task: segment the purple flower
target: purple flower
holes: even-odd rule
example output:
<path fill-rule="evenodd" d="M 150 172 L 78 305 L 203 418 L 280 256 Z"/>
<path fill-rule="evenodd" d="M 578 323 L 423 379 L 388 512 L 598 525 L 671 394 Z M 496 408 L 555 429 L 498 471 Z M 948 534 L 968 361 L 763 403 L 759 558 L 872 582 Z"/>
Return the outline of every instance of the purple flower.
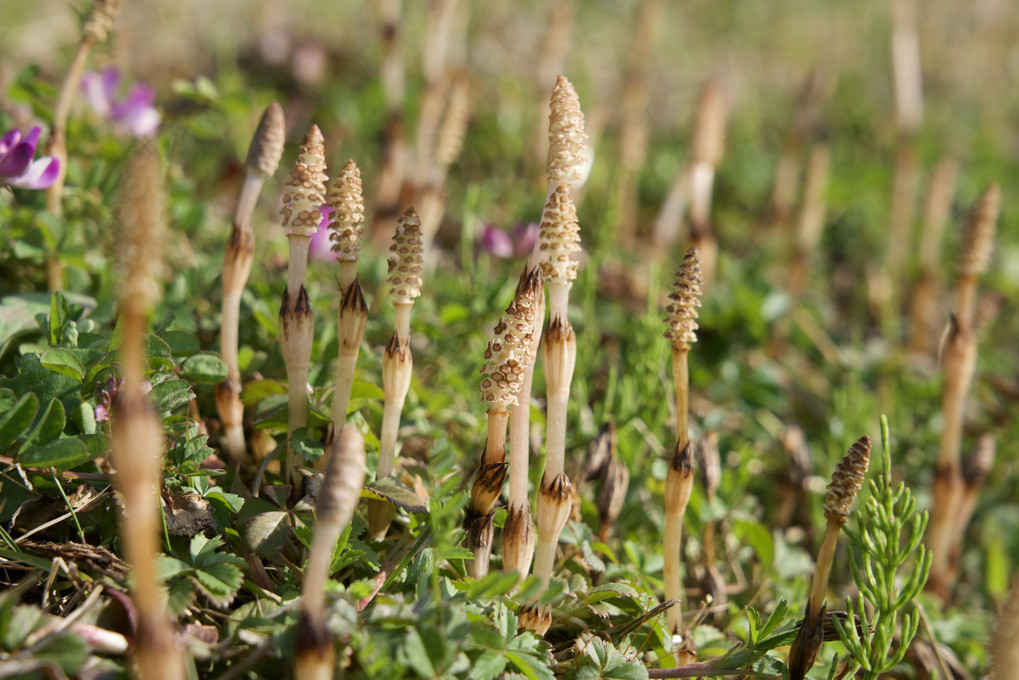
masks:
<path fill-rule="evenodd" d="M 339 255 L 331 250 L 330 231 L 328 227 L 333 209 L 328 204 L 324 204 L 319 207 L 321 217 L 318 230 L 312 235 L 309 247 L 309 256 L 311 259 L 328 261 L 336 261 Z"/>
<path fill-rule="evenodd" d="M 142 137 L 150 137 L 156 135 L 160 122 L 160 114 L 153 106 L 155 99 L 155 90 L 145 83 L 134 83 L 122 99 L 116 99 L 121 79 L 119 71 L 112 67 L 101 72 L 87 71 L 83 74 L 81 84 L 84 95 L 91 108 L 100 116 L 111 120 L 117 133 L 125 136 Z"/>
<path fill-rule="evenodd" d="M 491 255 L 498 258 L 507 258 L 529 254 L 534 246 L 539 230 L 539 225 L 533 222 L 528 224 L 518 223 L 514 229 L 512 236 L 502 229 L 486 223 L 480 237 L 480 242 L 482 250 Z"/>
<path fill-rule="evenodd" d="M 6 185 L 29 189 L 45 189 L 53 185 L 59 176 L 60 168 L 59 160 L 49 156 L 33 160 L 42 128 L 36 126 L 24 138 L 19 130 L 11 130 L 0 139 L 0 185 Z"/>

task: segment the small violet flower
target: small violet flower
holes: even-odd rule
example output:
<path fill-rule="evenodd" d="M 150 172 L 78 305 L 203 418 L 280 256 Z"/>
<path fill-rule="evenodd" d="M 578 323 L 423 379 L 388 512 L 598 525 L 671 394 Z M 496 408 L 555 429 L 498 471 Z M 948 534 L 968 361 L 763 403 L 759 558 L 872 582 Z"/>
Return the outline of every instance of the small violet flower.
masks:
<path fill-rule="evenodd" d="M 58 159 L 48 156 L 33 160 L 42 128 L 36 126 L 24 138 L 19 130 L 10 130 L 0 140 L 0 184 L 28 189 L 45 189 L 53 185 L 59 176 L 60 164 Z"/>
<path fill-rule="evenodd" d="M 81 85 L 85 98 L 93 110 L 100 116 L 111 120 L 118 134 L 135 137 L 150 137 L 156 135 L 160 122 L 160 114 L 153 106 L 155 99 L 155 89 L 144 83 L 134 83 L 123 98 L 116 99 L 120 84 L 121 76 L 117 69 L 111 67 L 102 72 L 86 71 L 82 77 Z"/>
<path fill-rule="evenodd" d="M 483 251 L 497 258 L 509 258 L 529 254 L 533 248 L 539 232 L 539 225 L 533 222 L 528 224 L 518 223 L 514 229 L 512 236 L 505 231 L 490 224 L 485 224 L 480 237 L 480 244 Z"/>
<path fill-rule="evenodd" d="M 339 254 L 332 251 L 331 247 L 329 223 L 333 208 L 327 204 L 324 204 L 319 207 L 321 217 L 318 230 L 312 235 L 309 247 L 309 257 L 314 260 L 335 261 L 339 258 Z"/>

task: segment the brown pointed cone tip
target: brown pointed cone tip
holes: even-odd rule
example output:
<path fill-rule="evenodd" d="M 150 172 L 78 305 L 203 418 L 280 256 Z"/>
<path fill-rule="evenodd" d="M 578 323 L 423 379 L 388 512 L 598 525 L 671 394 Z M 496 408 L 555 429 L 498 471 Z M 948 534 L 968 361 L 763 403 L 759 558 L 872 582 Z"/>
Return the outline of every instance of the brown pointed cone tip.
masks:
<path fill-rule="evenodd" d="M 520 628 L 531 631 L 540 637 L 545 635 L 551 626 L 552 620 L 551 609 L 535 603 L 526 605 L 522 607 L 518 610 L 518 619 Z"/>
<path fill-rule="evenodd" d="M 282 216 L 282 226 L 293 234 L 310 237 L 319 227 L 321 220 L 320 207 L 325 203 L 326 185 L 328 178 L 326 174 L 324 139 L 317 125 L 313 125 L 303 139 L 298 157 L 293 166 L 289 178 L 284 186 Z"/>
<path fill-rule="evenodd" d="M 833 474 L 831 482 L 828 486 L 824 506 L 825 517 L 845 524 L 864 480 L 869 465 L 871 448 L 871 439 L 865 436 L 859 439 L 848 449 L 847 454 L 838 464 Z"/>
<path fill-rule="evenodd" d="M 537 495 L 537 510 L 536 514 L 538 535 L 546 539 L 550 537 L 557 537 L 569 519 L 572 508 L 573 491 L 571 482 L 565 473 L 561 473 L 548 482 L 544 476 Z"/>
<path fill-rule="evenodd" d="M 979 197 L 971 213 L 964 238 L 959 265 L 959 276 L 978 276 L 986 271 L 991 254 L 996 226 L 1000 209 L 1001 196 L 999 184 L 993 182 Z"/>
<path fill-rule="evenodd" d="M 94 0 L 91 8 L 85 19 L 83 26 L 83 35 L 96 42 L 105 42 L 119 13 L 122 0 Z"/>
<path fill-rule="evenodd" d="M 521 388 L 525 372 L 530 360 L 529 351 L 537 317 L 537 303 L 533 286 L 523 287 L 518 286 L 517 293 L 506 311 L 506 315 L 498 321 L 493 331 L 494 335 L 484 354 L 485 363 L 480 371 L 484 377 L 481 382 L 482 401 L 500 410 L 518 403 L 517 396 Z"/>
<path fill-rule="evenodd" d="M 507 472 L 507 465 L 502 459 L 488 464 L 482 464 L 472 485 L 470 507 L 475 513 L 488 514 L 501 494 L 504 486 Z"/>
<path fill-rule="evenodd" d="M 283 151 L 285 139 L 285 123 L 283 110 L 278 101 L 273 101 L 266 109 L 262 116 L 252 139 L 246 160 L 246 168 L 251 172 L 259 173 L 263 178 L 271 177 L 276 173 Z"/>
<path fill-rule="evenodd" d="M 586 137 L 584 126 L 584 118 L 576 91 L 566 78 L 559 76 L 553 91 L 550 103 L 549 130 L 549 148 L 547 160 L 547 178 L 550 183 L 569 183 L 581 179 L 581 170 L 585 160 L 583 153 Z"/>
<path fill-rule="evenodd" d="M 703 279 L 701 271 L 700 253 L 692 246 L 686 253 L 675 278 L 673 293 L 669 294 L 670 304 L 666 307 L 668 328 L 664 335 L 672 341 L 674 347 L 689 349 L 689 344 L 696 341 L 697 319 L 699 315 L 698 309 L 701 305 L 702 287 Z"/>
<path fill-rule="evenodd" d="M 703 162 L 715 167 L 720 163 L 724 152 L 726 125 L 726 109 L 725 100 L 721 89 L 717 83 L 709 82 L 703 88 L 699 101 L 693 143 L 693 156 L 696 161 Z"/>
<path fill-rule="evenodd" d="M 138 304 L 142 313 L 146 312 L 159 294 L 158 279 L 163 271 L 162 252 L 165 235 L 164 218 L 165 206 L 162 170 L 158 150 L 153 142 L 149 141 L 142 144 L 132 155 L 122 176 L 117 209 L 119 254 L 120 265 L 124 273 L 123 296 L 126 305 Z"/>
<path fill-rule="evenodd" d="M 536 311 L 542 311 L 544 308 L 544 298 L 543 294 L 544 278 L 541 266 L 537 265 L 529 268 L 526 264 L 518 282 L 515 294 L 516 298 L 524 294 L 534 301 Z"/>
<path fill-rule="evenodd" d="M 328 194 L 328 203 L 332 210 L 331 221 L 329 225 L 331 246 L 332 251 L 338 254 L 341 260 L 355 261 L 362 251 L 365 210 L 360 170 L 352 159 L 347 161 Z"/>
<path fill-rule="evenodd" d="M 397 227 L 390 250 L 389 263 L 389 282 L 394 304 L 412 304 L 415 298 L 420 296 L 424 258 L 420 216 L 414 209 L 410 207 L 397 222 Z"/>
<path fill-rule="evenodd" d="M 542 263 L 543 274 L 548 283 L 554 279 L 573 281 L 577 278 L 578 262 L 573 258 L 573 254 L 581 250 L 579 230 L 576 208 L 570 187 L 564 184 L 558 186 L 548 198 L 542 217 L 539 230 L 539 249 L 548 255 L 548 261 Z"/>

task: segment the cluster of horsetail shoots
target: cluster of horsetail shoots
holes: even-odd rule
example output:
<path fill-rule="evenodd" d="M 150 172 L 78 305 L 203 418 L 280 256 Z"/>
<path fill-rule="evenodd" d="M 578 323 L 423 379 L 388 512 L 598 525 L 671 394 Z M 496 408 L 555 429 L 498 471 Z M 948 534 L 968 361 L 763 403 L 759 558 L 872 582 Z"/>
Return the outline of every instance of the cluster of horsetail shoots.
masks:
<path fill-rule="evenodd" d="M 299 495 L 303 480 L 294 472 L 298 463 L 291 439 L 295 431 L 307 425 L 308 402 L 307 383 L 310 356 L 313 343 L 314 318 L 304 284 L 311 236 L 317 231 L 321 218 L 319 208 L 325 202 L 326 186 L 324 138 L 316 125 L 312 127 L 302 141 L 299 154 L 284 189 L 282 215 L 282 227 L 287 230 L 289 246 L 288 280 L 280 313 L 280 344 L 287 372 L 289 397 L 287 445 L 285 465 L 285 481 L 293 485 L 295 495 Z"/>
<path fill-rule="evenodd" d="M 232 462 L 238 464 L 246 459 L 246 446 L 243 428 L 243 405 L 240 397 L 242 386 L 238 355 L 238 331 L 241 298 L 251 269 L 255 245 L 252 219 L 259 194 L 266 179 L 275 175 L 283 150 L 285 133 L 283 110 L 278 102 L 273 102 L 264 112 L 251 142 L 245 166 L 245 176 L 237 206 L 232 232 L 224 254 L 222 277 L 222 319 L 220 339 L 221 355 L 227 367 L 227 379 L 216 388 L 216 405 L 223 427 L 227 451 Z"/>
<path fill-rule="evenodd" d="M 377 476 L 379 480 L 391 475 L 394 469 L 399 425 L 405 399 L 412 379 L 413 361 L 410 346 L 410 313 L 415 299 L 420 296 L 424 257 L 420 217 L 411 207 L 398 221 L 389 257 L 389 284 L 395 312 L 395 330 L 385 350 L 382 361 L 383 390 L 385 395 Z M 368 521 L 370 533 L 377 538 L 383 538 L 395 513 L 395 508 L 389 502 L 376 500 L 368 503 Z"/>
<path fill-rule="evenodd" d="M 934 483 L 930 525 L 926 542 L 932 554 L 932 564 L 927 587 L 947 600 L 952 585 L 949 578 L 953 525 L 960 509 L 965 485 L 960 457 L 966 396 L 972 383 L 977 359 L 977 338 L 975 318 L 978 279 L 988 268 L 1000 206 L 1000 190 L 997 184 L 993 184 L 979 196 L 971 215 L 963 239 L 958 268 L 956 308 L 942 342 L 941 359 L 944 371 L 943 408 L 943 423 Z"/>
<path fill-rule="evenodd" d="M 545 469 L 537 492 L 536 515 L 536 542 L 532 572 L 543 585 L 521 612 L 520 625 L 541 635 L 546 632 L 551 622 L 549 609 L 538 606 L 537 601 L 551 579 L 559 537 L 571 514 L 573 498 L 572 484 L 565 471 L 565 450 L 569 396 L 576 358 L 576 338 L 568 317 L 569 292 L 577 275 L 579 264 L 574 257 L 581 249 L 578 223 L 571 185 L 581 178 L 585 144 L 584 117 L 576 91 L 567 79 L 559 76 L 552 93 L 549 117 L 549 148 L 546 167 L 548 194 L 540 225 L 537 247 L 544 281 L 548 289 L 549 322 L 540 346 L 547 396 Z"/>
<path fill-rule="evenodd" d="M 517 287 L 516 295 L 529 297 L 534 303 L 534 321 L 519 391 L 516 402 L 510 409 L 509 434 L 508 512 L 503 534 L 503 568 L 505 572 L 515 571 L 522 576 L 528 574 L 535 549 L 535 532 L 528 494 L 530 443 L 530 403 L 535 363 L 540 343 L 545 312 L 544 278 L 539 265 L 524 270 Z"/>
<path fill-rule="evenodd" d="M 157 559 L 160 552 L 161 512 L 159 493 L 161 483 L 163 446 L 161 421 L 143 390 L 145 377 L 144 340 L 150 310 L 158 295 L 157 275 L 161 267 L 160 255 L 163 239 L 165 206 L 160 158 L 154 144 L 146 143 L 135 153 L 125 170 L 118 213 L 121 236 L 121 260 L 124 273 L 120 313 L 123 336 L 121 347 L 121 367 L 124 383 L 119 391 L 112 422 L 113 458 L 117 471 L 115 483 L 122 496 L 124 512 L 121 522 L 121 535 L 127 560 L 132 566 L 132 596 L 137 612 L 137 630 L 134 648 L 134 660 L 140 677 L 161 680 L 184 680 L 184 669 L 167 612 L 167 599 L 159 579 Z"/>
<path fill-rule="evenodd" d="M 539 235 L 540 249 L 548 255 L 548 260 L 541 263 L 548 291 L 549 323 L 540 346 L 547 393 L 546 462 L 538 493 L 536 510 L 537 538 L 533 572 L 546 585 L 550 581 L 559 536 L 570 515 L 572 504 L 572 485 L 565 471 L 565 452 L 569 395 L 576 358 L 576 338 L 567 313 L 569 292 L 577 275 L 578 263 L 571 256 L 580 249 L 579 228 L 571 191 L 568 185 L 560 184 L 549 198 L 542 218 Z"/>
<path fill-rule="evenodd" d="M 685 639 L 681 602 L 683 593 L 681 564 L 682 558 L 682 527 L 694 480 L 694 451 L 689 438 L 689 380 L 688 357 L 691 343 L 696 341 L 698 310 L 701 304 L 701 289 L 702 281 L 700 255 L 696 248 L 691 247 L 686 253 L 675 280 L 675 288 L 669 297 L 671 303 L 666 307 L 668 328 L 664 335 L 671 341 L 673 377 L 676 403 L 676 442 L 666 478 L 663 576 L 665 585 L 665 599 L 677 601 L 668 611 L 667 622 L 670 632 Z"/>
<path fill-rule="evenodd" d="M 363 436 L 354 425 L 343 428 L 336 434 L 328 452 L 325 473 L 317 498 L 315 532 L 307 566 L 304 570 L 302 588 L 302 609 L 298 624 L 294 664 L 294 675 L 297 680 L 327 680 L 333 677 L 334 663 L 334 649 L 332 637 L 325 623 L 325 595 L 331 561 L 337 541 L 352 518 L 360 498 L 361 486 L 365 477 L 365 449 Z"/>
<path fill-rule="evenodd" d="M 360 171 L 354 162 L 350 159 L 340 172 L 327 197 L 328 202 L 333 211 L 329 226 L 332 251 L 337 254 L 340 273 L 341 302 L 337 317 L 338 358 L 335 376 L 335 385 L 331 415 L 334 435 L 343 428 L 348 409 L 358 355 L 367 322 L 368 311 L 362 288 L 357 278 L 356 266 L 362 247 L 364 215 L 364 203 Z"/>
<path fill-rule="evenodd" d="M 533 285 L 518 287 L 515 297 L 494 329 L 494 335 L 485 352 L 485 364 L 482 369 L 481 393 L 482 401 L 488 405 L 486 412 L 488 429 L 486 443 L 471 492 L 471 497 L 464 524 L 467 531 L 466 545 L 474 554 L 474 560 L 468 564 L 471 575 L 479 579 L 487 573 L 494 529 L 493 522 L 495 503 L 502 492 L 506 475 L 506 436 L 511 407 L 518 404 L 530 355 L 530 349 L 539 306 L 540 288 Z"/>
<path fill-rule="evenodd" d="M 868 469 L 872 444 L 870 438 L 865 436 L 856 441 L 836 467 L 827 491 L 824 506 L 826 529 L 813 574 L 805 614 L 789 653 L 788 663 L 791 680 L 802 680 L 815 662 L 824 636 L 823 626 L 826 615 L 825 598 L 839 534 L 851 511 Z"/>

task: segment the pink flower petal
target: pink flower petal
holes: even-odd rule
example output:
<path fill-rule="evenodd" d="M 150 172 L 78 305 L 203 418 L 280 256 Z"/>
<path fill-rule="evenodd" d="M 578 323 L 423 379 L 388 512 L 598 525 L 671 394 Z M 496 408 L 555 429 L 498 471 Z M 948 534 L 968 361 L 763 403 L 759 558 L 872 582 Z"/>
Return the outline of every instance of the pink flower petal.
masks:
<path fill-rule="evenodd" d="M 31 163 L 29 167 L 20 177 L 8 182 L 10 185 L 33 190 L 45 189 L 53 185 L 59 176 L 60 168 L 59 159 L 52 157 L 42 157 Z"/>
<path fill-rule="evenodd" d="M 483 251 L 495 257 L 502 258 L 508 258 L 513 256 L 514 249 L 511 237 L 504 231 L 487 223 L 483 229 L 480 239 L 480 244 Z"/>

